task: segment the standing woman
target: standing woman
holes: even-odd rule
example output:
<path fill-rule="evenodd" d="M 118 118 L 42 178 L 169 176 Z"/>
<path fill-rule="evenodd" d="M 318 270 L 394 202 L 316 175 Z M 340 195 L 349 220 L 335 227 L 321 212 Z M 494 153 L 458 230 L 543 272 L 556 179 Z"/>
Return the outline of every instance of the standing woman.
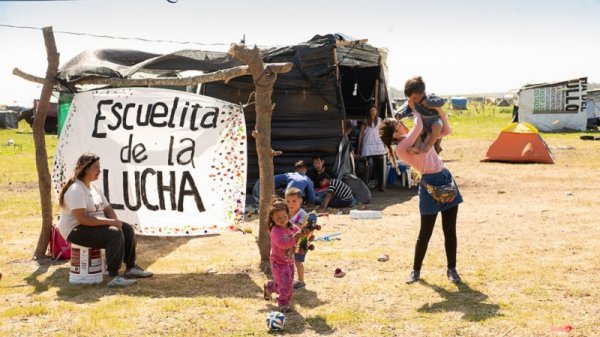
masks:
<path fill-rule="evenodd" d="M 59 195 L 59 202 L 61 214 L 58 226 L 60 233 L 69 242 L 86 247 L 95 248 L 103 248 L 106 252 L 107 271 L 112 279 L 107 285 L 111 287 L 116 286 L 130 286 L 136 281 L 128 278 L 143 278 L 152 276 L 151 272 L 145 271 L 135 264 L 136 256 L 136 242 L 134 230 L 130 225 L 119 220 L 115 212 L 108 202 L 105 196 L 91 183 L 99 178 L 100 170 L 100 164 L 99 157 L 93 154 L 87 153 L 80 156 L 76 164 L 74 176 L 67 181 Z M 125 262 L 126 268 L 124 275 L 120 277 L 118 272 L 123 262 Z"/>
<path fill-rule="evenodd" d="M 419 206 L 421 217 L 420 231 L 416 244 L 413 270 L 406 281 L 410 284 L 420 279 L 420 272 L 438 213 L 442 213 L 442 224 L 445 241 L 445 248 L 447 259 L 447 278 L 454 283 L 460 283 L 461 279 L 456 270 L 456 258 L 457 248 L 456 225 L 458 206 L 463 200 L 449 170 L 445 168 L 442 160 L 432 148 L 426 153 L 413 153 L 408 150 L 422 131 L 423 123 L 421 115 L 415 112 L 413 129 L 409 131 L 403 123 L 394 119 L 386 119 L 382 124 L 379 130 L 380 136 L 387 149 L 388 156 L 392 164 L 397 168 L 397 156 L 422 174 L 421 181 L 419 185 Z M 442 137 L 451 133 L 447 117 L 442 110 L 437 108 L 443 123 L 441 133 Z M 418 100 L 409 98 L 409 106 L 415 111 L 414 104 Z M 441 196 L 438 192 L 445 192 L 446 196 Z M 392 143 L 396 145 L 395 150 L 391 148 Z"/>
<path fill-rule="evenodd" d="M 378 108 L 374 105 L 370 105 L 367 116 L 361 125 L 358 143 L 358 147 L 361 156 L 367 158 L 369 169 L 368 180 L 374 173 L 377 180 L 377 186 L 379 191 L 385 191 L 384 182 L 384 157 L 386 150 L 379 135 L 378 131 L 382 122 L 381 118 L 378 115 Z"/>

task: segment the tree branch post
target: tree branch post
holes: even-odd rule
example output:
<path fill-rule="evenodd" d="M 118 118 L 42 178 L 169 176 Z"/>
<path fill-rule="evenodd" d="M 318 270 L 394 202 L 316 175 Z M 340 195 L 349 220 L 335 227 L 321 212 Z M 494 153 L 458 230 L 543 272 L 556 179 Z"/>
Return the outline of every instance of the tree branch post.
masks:
<path fill-rule="evenodd" d="M 35 148 L 36 165 L 38 176 L 41 208 L 42 212 L 42 227 L 34 255 L 33 259 L 40 261 L 46 257 L 46 253 L 51 236 L 52 222 L 52 206 L 51 183 L 51 176 L 49 170 L 45 138 L 45 131 L 44 127 L 52 91 L 56 83 L 56 79 L 59 63 L 59 55 L 57 50 L 53 33 L 52 27 L 43 27 L 43 33 L 47 54 L 48 65 L 44 82 L 39 102 L 38 110 L 35 116 L 32 128 Z"/>
<path fill-rule="evenodd" d="M 112 87 L 136 87 L 159 86 L 194 86 L 203 83 L 219 81 L 223 81 L 227 83 L 233 78 L 251 74 L 247 65 L 244 65 L 195 76 L 179 78 L 172 77 L 170 78 L 147 78 L 141 79 L 119 78 L 110 78 L 93 76 L 81 78 L 69 83 L 73 85 L 82 85 L 86 84 L 105 85 Z M 32 82 L 43 84 L 47 80 L 27 73 L 17 68 L 13 68 L 13 74 L 17 76 Z M 271 63 L 266 65 L 276 72 L 286 68 L 286 63 Z"/>
<path fill-rule="evenodd" d="M 274 181 L 274 170 L 273 157 L 278 153 L 271 148 L 271 122 L 274 105 L 271 100 L 274 84 L 277 79 L 277 73 L 291 71 L 292 63 L 286 63 L 285 66 L 277 69 L 264 65 L 258 48 L 249 49 L 243 45 L 233 44 L 228 53 L 237 58 L 248 65 L 255 85 L 255 103 L 256 117 L 255 130 L 251 133 L 255 139 L 259 165 L 260 196 L 259 207 L 259 229 L 258 244 L 261 260 L 261 270 L 270 271 L 269 257 L 271 244 L 268 225 L 269 221 L 268 210 L 273 201 Z"/>

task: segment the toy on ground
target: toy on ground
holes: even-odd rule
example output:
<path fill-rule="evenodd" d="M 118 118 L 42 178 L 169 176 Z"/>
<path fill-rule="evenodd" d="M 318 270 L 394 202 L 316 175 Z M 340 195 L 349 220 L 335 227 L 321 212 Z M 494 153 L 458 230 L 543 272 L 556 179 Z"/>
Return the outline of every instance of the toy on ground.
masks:
<path fill-rule="evenodd" d="M 314 250 L 314 245 L 311 243 L 314 239 L 313 231 L 317 230 L 321 230 L 321 226 L 317 224 L 317 215 L 315 211 L 309 213 L 300 229 L 304 234 L 298 239 L 296 252 L 300 254 L 305 254 L 309 250 Z"/>
<path fill-rule="evenodd" d="M 334 233 L 318 237 L 313 240 L 314 241 L 330 241 L 336 239 L 340 239 L 342 238 L 338 238 L 343 234 L 339 232 L 335 232 L 337 233 Z"/>
<path fill-rule="evenodd" d="M 344 270 L 340 268 L 336 268 L 335 272 L 334 273 L 334 277 L 339 278 L 341 278 L 345 276 L 346 274 Z"/>
<path fill-rule="evenodd" d="M 379 262 L 385 262 L 389 260 L 389 255 L 385 254 L 383 254 L 379 256 L 378 259 Z"/>
<path fill-rule="evenodd" d="M 279 332 L 283 330 L 285 324 L 286 318 L 284 314 L 280 312 L 276 311 L 273 311 L 268 314 L 266 318 L 266 323 L 269 330 L 275 332 Z"/>

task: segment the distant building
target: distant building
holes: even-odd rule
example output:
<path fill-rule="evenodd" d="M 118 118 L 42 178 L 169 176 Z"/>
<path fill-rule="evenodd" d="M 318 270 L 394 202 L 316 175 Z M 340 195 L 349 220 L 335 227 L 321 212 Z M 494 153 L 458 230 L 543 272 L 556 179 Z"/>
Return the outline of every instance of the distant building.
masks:
<path fill-rule="evenodd" d="M 533 124 L 538 130 L 549 132 L 549 131 L 574 130 L 585 131 L 587 125 L 588 113 L 586 109 L 587 83 L 587 76 L 566 81 L 538 84 L 526 85 L 519 90 L 518 95 L 519 114 L 518 121 Z"/>

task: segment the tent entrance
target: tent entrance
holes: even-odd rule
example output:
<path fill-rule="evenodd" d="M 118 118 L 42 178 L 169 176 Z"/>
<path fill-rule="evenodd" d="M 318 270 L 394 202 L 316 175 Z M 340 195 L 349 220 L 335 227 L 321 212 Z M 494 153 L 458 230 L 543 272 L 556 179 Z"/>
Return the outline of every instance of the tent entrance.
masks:
<path fill-rule="evenodd" d="M 343 100 L 347 119 L 360 119 L 365 118 L 368 108 L 372 104 L 376 102 L 380 93 L 377 91 L 380 74 L 380 66 L 360 68 L 356 67 L 339 66 L 341 95 Z"/>

